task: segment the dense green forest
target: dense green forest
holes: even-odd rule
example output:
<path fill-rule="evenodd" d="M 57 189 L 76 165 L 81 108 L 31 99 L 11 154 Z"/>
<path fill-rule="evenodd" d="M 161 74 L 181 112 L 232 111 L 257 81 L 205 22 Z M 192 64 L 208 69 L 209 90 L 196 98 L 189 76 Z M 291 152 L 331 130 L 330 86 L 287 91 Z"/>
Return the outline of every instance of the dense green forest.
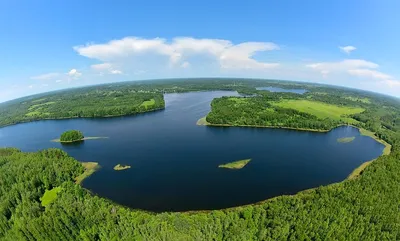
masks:
<path fill-rule="evenodd" d="M 269 86 L 289 89 L 294 88 L 307 89 L 313 96 L 314 100 L 330 98 L 329 103 L 343 105 L 353 104 L 368 105 L 364 100 L 371 100 L 382 105 L 399 103 L 398 99 L 368 92 L 351 89 L 332 87 L 326 85 L 287 81 L 251 79 L 179 79 L 159 80 L 137 81 L 98 85 L 39 94 L 10 101 L 0 104 L 0 126 L 4 126 L 24 122 L 47 119 L 90 117 L 103 117 L 127 115 L 156 110 L 165 108 L 163 93 L 177 93 L 193 91 L 225 90 L 236 91 L 242 94 L 249 95 L 259 94 L 267 91 L 257 91 L 255 87 L 262 87 Z M 294 94 L 286 93 L 270 93 L 270 99 L 288 95 L 295 99 Z"/>
<path fill-rule="evenodd" d="M 83 133 L 81 131 L 75 130 L 68 130 L 70 131 L 65 131 L 60 137 L 60 141 L 63 142 L 70 142 L 79 141 L 83 139 L 84 137 Z"/>
<path fill-rule="evenodd" d="M 251 96 L 247 98 L 220 98 L 212 101 L 212 111 L 206 120 L 221 123 L 256 125 L 290 125 L 299 128 L 328 129 L 343 123 L 349 123 L 372 131 L 392 145 L 391 155 L 382 156 L 368 165 L 359 177 L 339 183 L 301 192 L 292 196 L 282 196 L 253 205 L 213 211 L 177 213 L 153 213 L 125 208 L 106 199 L 98 197 L 75 183 L 75 178 L 84 172 L 83 166 L 62 150 L 52 149 L 31 153 L 25 153 L 13 148 L 0 149 L 0 240 L 224 240 L 400 240 L 400 103 L 398 99 L 360 91 L 300 83 L 236 79 L 230 80 L 155 81 L 151 84 L 139 83 L 125 83 L 118 85 L 93 87 L 74 90 L 75 94 L 80 95 L 97 90 L 101 93 L 123 90 L 155 91 L 142 101 L 159 98 L 163 105 L 162 93 L 224 89 L 234 89 Z M 28 109 L 9 110 L 10 106 L 18 107 L 24 103 L 43 103 L 58 98 L 56 93 L 25 98 L 2 104 L 0 113 L 25 113 Z M 303 95 L 287 93 L 271 93 L 267 91 L 257 91 L 255 87 L 266 85 L 288 88 L 304 88 L 310 91 Z M 0 123 L 17 123 L 17 115 L 0 116 Z M 47 191 L 58 191 L 50 198 L 46 195 L 46 206 L 40 200 Z M 329 108 L 328 112 L 320 112 L 320 107 Z M 304 109 L 304 103 L 312 105 L 311 109 Z"/>
<path fill-rule="evenodd" d="M 74 118 L 85 117 L 104 117 L 128 115 L 157 110 L 165 108 L 164 99 L 162 93 L 148 93 L 136 92 L 128 90 L 105 90 L 93 88 L 84 90 L 70 90 L 59 93 L 49 93 L 35 97 L 25 98 L 4 103 L 0 105 L 0 126 L 9 125 L 24 122 L 46 119 Z"/>

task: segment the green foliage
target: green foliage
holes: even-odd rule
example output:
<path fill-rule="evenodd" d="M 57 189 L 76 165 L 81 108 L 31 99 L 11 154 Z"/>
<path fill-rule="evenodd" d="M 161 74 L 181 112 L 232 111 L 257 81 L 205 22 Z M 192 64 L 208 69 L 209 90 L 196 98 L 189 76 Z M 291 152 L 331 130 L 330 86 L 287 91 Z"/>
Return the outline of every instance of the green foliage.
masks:
<path fill-rule="evenodd" d="M 44 94 L 45 98 L 41 95 L 35 98 L 28 99 L 24 98 L 1 104 L 0 105 L 0 126 L 9 125 L 24 122 L 46 119 L 81 118 L 82 117 L 90 118 L 97 117 L 105 117 L 129 115 L 161 109 L 165 107 L 163 95 L 159 93 L 143 93 L 132 90 L 118 90 L 118 88 L 107 88 L 91 87 L 89 88 L 76 89 L 55 93 L 50 93 Z"/>
<path fill-rule="evenodd" d="M 79 141 L 84 139 L 84 136 L 82 132 L 77 130 L 70 130 L 65 132 L 61 135 L 60 140 L 62 142 L 70 142 Z"/>
<path fill-rule="evenodd" d="M 43 197 L 40 198 L 42 207 L 43 206 L 46 207 L 51 203 L 57 198 L 57 194 L 62 190 L 61 187 L 56 187 L 50 190 L 46 190 L 43 196 Z"/>
<path fill-rule="evenodd" d="M 155 214 L 142 211 L 136 211 L 125 208 L 91 194 L 80 186 L 73 183 L 73 177 L 83 172 L 83 166 L 60 150 L 51 149 L 46 151 L 34 153 L 15 152 L 8 156 L 0 157 L 0 181 L 0 239 L 13 240 L 46 240 L 50 237 L 60 240 L 397 240 L 400 236 L 400 214 L 398 210 L 400 197 L 400 153 L 393 153 L 389 156 L 381 157 L 368 166 L 360 177 L 340 183 L 302 192 L 294 196 L 283 196 L 258 204 L 217 211 L 184 213 L 167 213 Z M 56 186 L 62 188 L 53 202 L 44 209 L 40 202 L 40 197 Z"/>
<path fill-rule="evenodd" d="M 212 108 L 211 112 L 207 115 L 206 120 L 209 124 L 240 126 L 253 126 L 286 127 L 304 129 L 323 130 L 329 130 L 341 123 L 337 120 L 331 119 L 321 119 L 311 114 L 288 108 L 283 108 L 272 104 L 269 98 L 262 96 L 257 96 L 255 97 L 244 97 L 240 98 L 224 97 L 214 99 L 211 104 Z M 242 100 L 237 100 L 235 99 L 244 99 Z"/>
<path fill-rule="evenodd" d="M 133 93 L 139 90 L 146 94 L 152 91 L 167 92 L 178 92 L 221 89 L 239 91 L 257 96 L 245 100 L 233 101 L 228 98 L 215 99 L 212 103 L 212 111 L 206 120 L 218 123 L 257 125 L 274 124 L 278 126 L 287 126 L 320 129 L 328 129 L 341 123 L 337 120 L 321 119 L 313 115 L 292 109 L 277 107 L 268 103 L 285 99 L 305 99 L 345 107 L 360 107 L 366 111 L 350 116 L 358 121 L 357 126 L 369 130 L 392 145 L 392 152 L 372 162 L 356 174 L 356 178 L 339 183 L 305 191 L 293 196 L 282 196 L 257 204 L 223 210 L 182 213 L 162 213 L 158 214 L 128 209 L 92 194 L 73 181 L 84 172 L 85 167 L 61 150 L 51 149 L 33 153 L 24 153 L 12 148 L 0 149 L 0 240 L 271 240 L 400 240 L 400 234 L 400 107 L 397 99 L 355 90 L 333 88 L 326 86 L 284 82 L 236 79 L 232 80 L 171 80 L 166 82 L 138 83 L 128 83 L 111 86 L 92 87 L 61 94 L 58 96 L 81 96 L 82 105 L 87 109 L 106 110 L 100 105 L 84 105 L 85 94 L 93 97 L 93 102 L 100 96 Z M 61 113 L 60 103 L 69 104 L 59 100 L 56 94 L 46 94 L 6 103 L 0 106 L 0 125 L 32 120 L 25 116 L 30 106 L 51 102 L 57 103 L 36 106 L 32 109 L 58 107 Z M 286 93 L 271 93 L 253 89 L 262 86 L 308 89 L 308 93 L 301 95 Z M 45 209 L 41 204 L 40 197 L 55 187 L 63 188 Z M 357 99 L 368 99 L 370 103 L 343 98 L 349 95 Z M 138 101 L 138 105 L 153 98 L 159 103 L 152 92 L 152 97 Z"/>

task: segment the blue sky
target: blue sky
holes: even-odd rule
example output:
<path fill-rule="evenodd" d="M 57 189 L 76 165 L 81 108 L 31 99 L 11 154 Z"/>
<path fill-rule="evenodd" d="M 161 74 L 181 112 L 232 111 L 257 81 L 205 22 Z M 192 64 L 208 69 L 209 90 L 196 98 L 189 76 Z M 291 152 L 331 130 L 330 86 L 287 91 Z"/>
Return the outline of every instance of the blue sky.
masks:
<path fill-rule="evenodd" d="M 169 1 L 85 1 L 71 0 L 67 1 L 41 0 L 32 1 L 4 0 L 0 2 L 0 102 L 30 94 L 71 87 L 121 81 L 161 78 L 182 77 L 249 77 L 283 79 L 315 82 L 339 85 L 375 91 L 400 97 L 400 50 L 399 45 L 400 1 L 393 0 L 311 1 L 242 1 Z"/>

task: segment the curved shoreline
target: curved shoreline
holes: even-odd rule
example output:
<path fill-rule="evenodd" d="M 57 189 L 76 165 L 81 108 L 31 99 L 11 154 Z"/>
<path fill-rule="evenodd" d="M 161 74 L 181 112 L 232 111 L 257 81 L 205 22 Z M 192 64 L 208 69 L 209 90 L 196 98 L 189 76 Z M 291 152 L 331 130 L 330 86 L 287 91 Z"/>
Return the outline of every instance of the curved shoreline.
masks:
<path fill-rule="evenodd" d="M 96 117 L 88 116 L 81 116 L 63 117 L 47 118 L 43 118 L 31 120 L 21 121 L 14 123 L 7 124 L 3 125 L 0 125 L 0 129 L 3 128 L 7 127 L 21 124 L 32 123 L 41 121 L 52 120 L 59 120 L 78 119 L 95 119 L 97 118 L 102 119 L 118 117 L 133 116 L 141 114 L 144 114 L 153 112 L 160 111 L 165 109 L 165 107 L 161 108 L 159 108 L 150 110 L 146 110 L 146 111 L 129 114 L 112 115 L 100 116 L 94 116 Z"/>
<path fill-rule="evenodd" d="M 62 141 L 59 139 L 55 139 L 51 140 L 51 142 L 64 143 L 72 143 L 79 142 L 87 140 L 94 140 L 103 139 L 107 139 L 110 137 L 85 137 L 83 138 L 78 140 L 70 141 Z"/>
<path fill-rule="evenodd" d="M 314 129 L 296 128 L 290 127 L 270 126 L 248 125 L 241 125 L 219 124 L 213 124 L 206 121 L 206 116 L 199 119 L 196 124 L 201 126 L 220 127 L 239 127 L 260 128 L 281 129 L 299 131 L 305 131 L 317 133 L 327 133 L 331 131 L 336 128 L 343 126 L 350 126 L 358 129 L 361 136 L 368 136 L 385 146 L 380 156 L 390 155 L 392 146 L 390 144 L 376 136 L 374 132 L 367 130 L 366 129 L 349 124 L 342 124 L 335 127 L 329 130 L 318 130 Z M 351 180 L 359 177 L 362 173 L 375 159 L 370 160 L 363 163 L 357 167 L 349 174 L 347 178 L 342 181 Z M 259 202 L 265 202 L 271 199 L 267 199 Z M 336 184 L 341 182 L 329 184 L 328 185 Z M 304 192 L 305 190 L 298 192 L 299 193 Z M 311 190 L 315 188 L 313 188 L 307 190 Z M 281 196 L 277 196 L 276 198 Z M 251 205 L 253 204 L 248 204 Z"/>

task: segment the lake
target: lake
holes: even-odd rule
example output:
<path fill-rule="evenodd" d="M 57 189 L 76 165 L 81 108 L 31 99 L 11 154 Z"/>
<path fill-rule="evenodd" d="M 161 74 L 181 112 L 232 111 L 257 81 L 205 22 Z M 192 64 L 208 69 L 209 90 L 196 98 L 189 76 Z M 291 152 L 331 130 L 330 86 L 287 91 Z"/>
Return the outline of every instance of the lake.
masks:
<path fill-rule="evenodd" d="M 266 90 L 272 92 L 285 92 L 290 93 L 303 94 L 307 92 L 309 92 L 305 89 L 285 89 L 277 87 L 273 87 L 269 86 L 271 87 L 259 87 L 255 89 L 260 90 Z"/>
<path fill-rule="evenodd" d="M 61 148 L 80 161 L 97 161 L 103 167 L 83 182 L 83 186 L 99 196 L 108 198 L 117 203 L 136 209 L 143 209 L 157 212 L 218 209 L 231 207 L 253 203 L 284 194 L 293 194 L 299 191 L 344 180 L 354 169 L 364 162 L 376 158 L 382 153 L 384 146 L 369 137 L 361 136 L 355 127 L 339 127 L 328 133 L 314 133 L 280 129 L 196 126 L 196 121 L 210 111 L 210 103 L 213 98 L 223 96 L 238 96 L 236 92 L 214 91 L 216 92 L 197 92 L 165 95 L 166 109 L 161 111 L 128 117 L 60 120 L 50 120 L 14 125 L 0 129 L 0 146 L 10 146 L 19 148 L 24 151 L 35 151 L 52 147 Z M 61 133 L 69 129 L 79 129 L 87 136 L 106 136 L 110 139 L 89 140 L 77 145 L 64 145 L 49 141 L 58 138 Z M 217 168 L 221 164 L 251 158 L 251 162 L 241 170 Z M 122 171 L 114 171 L 113 167 L 118 164 L 129 165 L 133 168 Z M 338 143 L 337 138 L 356 136 L 352 143 Z"/>

